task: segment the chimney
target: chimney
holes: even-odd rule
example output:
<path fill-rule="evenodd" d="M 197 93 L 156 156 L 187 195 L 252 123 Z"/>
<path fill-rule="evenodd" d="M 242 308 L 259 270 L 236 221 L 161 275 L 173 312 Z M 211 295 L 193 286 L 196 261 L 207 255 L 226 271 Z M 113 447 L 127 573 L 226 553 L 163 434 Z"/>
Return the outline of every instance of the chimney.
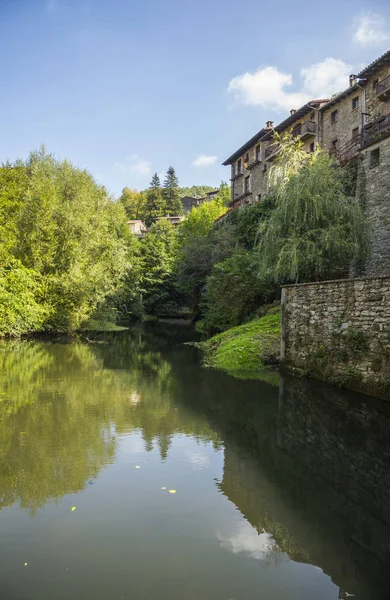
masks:
<path fill-rule="evenodd" d="M 349 77 L 349 86 L 352 87 L 355 85 L 357 77 L 355 74 L 351 74 Z"/>
<path fill-rule="evenodd" d="M 266 124 L 266 128 L 269 129 L 273 129 L 273 121 L 267 121 Z"/>
<path fill-rule="evenodd" d="M 292 115 L 296 113 L 296 109 L 291 109 L 290 111 L 290 115 Z"/>

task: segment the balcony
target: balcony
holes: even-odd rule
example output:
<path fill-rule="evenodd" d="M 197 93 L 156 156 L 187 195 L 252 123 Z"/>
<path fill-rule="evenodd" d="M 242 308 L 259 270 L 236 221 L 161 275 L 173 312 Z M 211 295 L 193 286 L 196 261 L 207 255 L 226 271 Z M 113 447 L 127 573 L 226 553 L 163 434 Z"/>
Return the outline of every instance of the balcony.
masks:
<path fill-rule="evenodd" d="M 315 121 L 307 121 L 300 124 L 292 130 L 292 135 L 295 137 L 299 137 L 303 141 L 316 136 L 316 129 L 317 129 Z"/>
<path fill-rule="evenodd" d="M 265 151 L 265 160 L 270 160 L 268 161 L 274 160 L 279 152 L 280 148 L 280 144 L 279 143 L 275 143 L 266 148 Z"/>
<path fill-rule="evenodd" d="M 363 146 L 367 146 L 378 141 L 384 137 L 390 136 L 390 112 L 375 121 L 366 125 L 363 132 Z"/>
<path fill-rule="evenodd" d="M 242 177 L 243 177 L 243 173 L 239 173 L 235 175 L 229 180 L 232 182 L 236 181 L 237 180 Z"/>
<path fill-rule="evenodd" d="M 329 152 L 330 156 L 335 157 L 340 163 L 343 167 L 357 156 L 361 146 L 361 136 L 355 136 L 350 140 L 342 145 L 337 147 L 332 147 Z"/>
<path fill-rule="evenodd" d="M 252 192 L 248 191 L 247 191 L 242 194 L 238 196 L 236 196 L 229 206 L 231 207 L 236 205 L 236 204 L 240 203 L 247 198 L 249 198 L 252 194 Z"/>
<path fill-rule="evenodd" d="M 376 94 L 378 99 L 380 100 L 387 101 L 390 97 L 390 75 L 381 81 L 377 83 L 376 88 Z"/>

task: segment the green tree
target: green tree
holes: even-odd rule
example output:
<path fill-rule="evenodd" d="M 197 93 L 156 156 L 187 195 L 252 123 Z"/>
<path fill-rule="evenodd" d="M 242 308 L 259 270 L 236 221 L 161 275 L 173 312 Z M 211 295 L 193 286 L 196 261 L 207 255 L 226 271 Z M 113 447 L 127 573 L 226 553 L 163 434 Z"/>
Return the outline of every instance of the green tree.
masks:
<path fill-rule="evenodd" d="M 146 193 L 146 223 L 149 227 L 155 219 L 164 216 L 166 212 L 166 207 L 165 200 L 163 194 L 159 177 L 157 173 L 155 173 L 152 178 L 150 185 Z"/>
<path fill-rule="evenodd" d="M 212 233 L 212 229 L 217 218 L 226 212 L 226 208 L 214 200 L 203 204 L 191 211 L 179 228 L 179 247 L 175 272 L 178 286 L 186 296 L 190 306 L 195 312 L 199 303 L 201 292 L 207 276 L 212 269 L 214 243 Z"/>
<path fill-rule="evenodd" d="M 142 270 L 141 282 L 143 294 L 143 301 L 146 312 L 153 314 L 167 314 L 177 310 L 177 304 L 179 297 L 176 286 L 173 273 L 177 255 L 177 231 L 168 220 L 162 219 L 152 225 L 147 233 L 143 238 L 141 244 Z"/>
<path fill-rule="evenodd" d="M 222 262 L 215 264 L 212 268 L 211 274 L 207 278 L 205 288 L 201 303 L 204 316 L 197 324 L 197 330 L 212 335 L 240 324 L 262 305 L 273 298 L 274 289 L 256 276 L 256 256 L 254 252 L 238 248 L 227 258 Z"/>
<path fill-rule="evenodd" d="M 304 151 L 301 143 L 288 136 L 280 140 L 281 148 L 278 162 L 270 172 L 270 189 L 275 195 L 275 206 L 267 220 L 260 225 L 258 252 L 259 271 L 262 278 L 270 279 L 276 283 L 299 281 L 310 281 L 336 277 L 346 273 L 353 262 L 361 259 L 367 248 L 367 226 L 361 207 L 355 199 L 344 194 L 345 175 L 342 169 L 322 149 L 310 154 Z"/>
<path fill-rule="evenodd" d="M 221 182 L 218 193 L 214 198 L 218 203 L 224 206 L 228 206 L 230 204 L 231 200 L 231 190 L 229 184 L 226 182 L 221 181 Z"/>
<path fill-rule="evenodd" d="M 139 219 L 144 220 L 146 217 L 146 193 L 142 191 L 133 190 L 128 187 L 124 187 L 122 191 L 119 201 L 124 207 L 126 212 L 126 215 L 129 220 Z"/>
<path fill-rule="evenodd" d="M 165 202 L 165 206 L 166 214 L 173 216 L 181 215 L 183 211 L 181 202 L 180 198 L 180 194 L 179 181 L 176 175 L 174 168 L 170 166 L 167 171 L 166 176 L 164 183 L 164 188 L 163 193 Z"/>
<path fill-rule="evenodd" d="M 107 297 L 114 293 L 129 264 L 130 235 L 123 206 L 112 201 L 103 187 L 97 185 L 89 173 L 73 166 L 70 162 L 57 160 L 42 148 L 31 154 L 27 161 L 18 161 L 14 166 L 1 169 L 0 214 L 0 234 L 4 242 L 2 252 L 6 269 L 0 276 L 4 285 L 3 293 L 14 294 L 14 303 L 9 305 L 9 312 L 15 314 L 17 302 L 29 309 L 34 318 L 20 318 L 12 325 L 12 318 L 0 333 L 7 333 L 12 329 L 20 333 L 39 329 L 65 331 L 77 330 Z M 17 284 L 18 276 L 25 282 L 25 287 Z M 37 311 L 37 302 L 44 307 L 44 311 Z"/>
<path fill-rule="evenodd" d="M 207 193 L 212 191 L 216 188 L 206 185 L 199 185 L 201 186 L 194 185 L 196 186 L 184 187 L 179 188 L 180 197 L 189 196 L 197 198 L 205 198 Z"/>

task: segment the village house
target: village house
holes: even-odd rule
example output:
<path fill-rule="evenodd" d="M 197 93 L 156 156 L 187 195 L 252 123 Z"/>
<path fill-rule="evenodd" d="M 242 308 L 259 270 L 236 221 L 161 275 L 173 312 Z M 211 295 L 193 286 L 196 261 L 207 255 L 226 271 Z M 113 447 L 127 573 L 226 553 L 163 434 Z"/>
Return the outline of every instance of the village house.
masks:
<path fill-rule="evenodd" d="M 277 157 L 279 150 L 279 144 L 273 140 L 275 132 L 282 134 L 288 131 L 302 140 L 307 151 L 314 151 L 316 144 L 319 140 L 319 109 L 327 103 L 327 99 L 314 100 L 306 104 L 297 110 L 292 109 L 288 118 L 274 128 L 272 120 L 267 122 L 266 127 L 262 129 L 222 164 L 226 166 L 231 165 L 231 206 L 250 205 L 261 201 L 267 189 L 267 172 L 272 161 Z"/>
<path fill-rule="evenodd" d="M 136 236 L 140 237 L 146 233 L 147 232 L 147 228 L 145 224 L 142 220 L 129 220 L 127 223 L 132 234 L 136 235 Z"/>
<path fill-rule="evenodd" d="M 194 208 L 198 207 L 204 200 L 203 198 L 198 198 L 189 196 L 185 196 L 181 198 L 181 201 L 183 209 L 183 214 L 186 215 Z"/>
<path fill-rule="evenodd" d="M 185 217 L 183 215 L 177 216 L 173 216 L 167 215 L 165 216 L 156 218 L 156 221 L 161 220 L 166 220 L 170 222 L 174 227 L 176 227 L 183 221 Z"/>
<path fill-rule="evenodd" d="M 350 76 L 349 85 L 345 90 L 329 99 L 312 100 L 297 110 L 291 109 L 289 117 L 274 127 L 272 120 L 222 164 L 231 167 L 231 210 L 260 202 L 267 192 L 268 172 L 272 162 L 278 156 L 279 148 L 273 134 L 289 132 L 301 139 L 307 152 L 313 152 L 317 144 L 327 150 L 344 166 L 355 159 L 357 167 L 357 195 L 365 209 L 371 228 L 371 255 L 360 274 L 373 275 L 390 274 L 390 50 L 355 75 Z"/>

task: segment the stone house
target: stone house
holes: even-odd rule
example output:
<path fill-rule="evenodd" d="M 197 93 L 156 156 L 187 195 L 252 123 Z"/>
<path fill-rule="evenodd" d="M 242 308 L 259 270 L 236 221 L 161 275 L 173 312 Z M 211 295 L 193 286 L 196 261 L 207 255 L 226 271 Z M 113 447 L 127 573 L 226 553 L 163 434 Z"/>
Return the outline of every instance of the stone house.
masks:
<path fill-rule="evenodd" d="M 364 208 L 371 227 L 371 256 L 360 274 L 376 276 L 390 274 L 390 50 L 359 72 L 350 76 L 349 85 L 345 90 L 330 99 L 313 100 L 297 110 L 291 110 L 289 117 L 275 127 L 271 121 L 222 164 L 231 166 L 231 208 L 257 203 L 267 192 L 268 170 L 273 160 L 277 157 L 279 148 L 273 139 L 275 131 L 280 134 L 289 131 L 301 139 L 307 152 L 313 151 L 318 143 L 344 165 L 355 159 L 357 166 L 357 194 Z"/>
<path fill-rule="evenodd" d="M 267 122 L 266 127 L 262 129 L 225 161 L 222 165 L 231 166 L 231 205 L 254 204 L 260 201 L 267 190 L 267 182 L 268 170 L 271 163 L 278 155 L 279 147 L 278 143 L 274 141 L 274 132 L 282 134 L 288 131 L 302 140 L 305 149 L 309 152 L 314 150 L 319 137 L 319 109 L 327 103 L 327 99 L 310 101 L 297 110 L 291 109 L 289 117 L 275 127 L 272 121 Z"/>
<path fill-rule="evenodd" d="M 172 216 L 168 215 L 163 217 L 158 217 L 157 216 L 156 221 L 161 220 L 166 220 L 170 222 L 174 227 L 176 227 L 183 221 L 185 217 L 183 216 Z"/>
<path fill-rule="evenodd" d="M 194 208 L 198 207 L 204 200 L 203 198 L 198 198 L 189 196 L 185 196 L 181 198 L 181 201 L 183 209 L 183 214 L 186 215 Z"/>
<path fill-rule="evenodd" d="M 146 233 L 147 232 L 147 228 L 145 224 L 142 220 L 129 220 L 127 223 L 132 234 L 133 234 L 140 237 Z"/>

